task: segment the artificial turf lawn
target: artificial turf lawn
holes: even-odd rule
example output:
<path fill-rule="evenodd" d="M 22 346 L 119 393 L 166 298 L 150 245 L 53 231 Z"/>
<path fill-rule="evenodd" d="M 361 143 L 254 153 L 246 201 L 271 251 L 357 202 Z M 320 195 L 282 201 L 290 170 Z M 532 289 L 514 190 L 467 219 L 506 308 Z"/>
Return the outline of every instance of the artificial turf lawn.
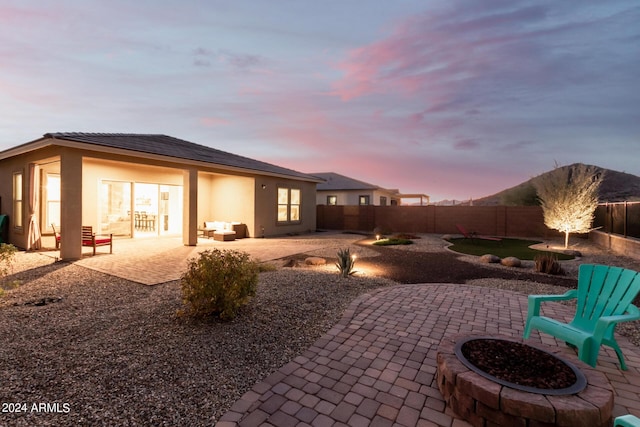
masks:
<path fill-rule="evenodd" d="M 515 239 L 510 239 L 504 238 L 500 241 L 494 241 L 478 239 L 454 238 L 449 241 L 454 244 L 448 248 L 452 250 L 461 253 L 480 256 L 487 254 L 492 254 L 502 258 L 513 256 L 522 260 L 533 260 L 536 255 L 547 253 L 551 253 L 556 256 L 558 260 L 567 260 L 575 258 L 566 254 L 548 251 L 540 251 L 529 248 L 530 245 L 541 243 L 538 241 Z"/>

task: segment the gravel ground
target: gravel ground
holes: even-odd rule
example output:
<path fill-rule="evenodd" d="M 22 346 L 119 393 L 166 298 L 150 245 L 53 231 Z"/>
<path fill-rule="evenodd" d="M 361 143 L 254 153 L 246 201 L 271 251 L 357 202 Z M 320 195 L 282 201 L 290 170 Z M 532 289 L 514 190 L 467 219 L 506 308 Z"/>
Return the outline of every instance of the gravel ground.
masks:
<path fill-rule="evenodd" d="M 46 264 L 14 275 L 8 279 L 24 281 L 20 287 L 7 292 L 0 302 L 0 403 L 27 403 L 27 413 L 0 413 L 0 425 L 23 426 L 96 426 L 101 425 L 210 426 L 245 392 L 257 382 L 300 354 L 336 323 L 350 302 L 368 290 L 395 284 L 389 280 L 369 278 L 342 279 L 337 275 L 308 270 L 290 269 L 261 273 L 257 295 L 234 322 L 222 323 L 211 320 L 191 320 L 174 315 L 180 307 L 179 281 L 150 287 L 133 283 L 71 264 L 49 263 L 42 255 L 21 253 L 15 270 L 31 265 Z M 33 403 L 58 403 L 59 413 L 31 413 Z"/>
<path fill-rule="evenodd" d="M 479 265 L 474 257 L 461 257 L 446 252 L 445 242 L 435 236 L 423 236 L 413 246 L 381 249 L 362 246 L 352 247 L 360 258 L 355 267 L 361 271 L 349 279 L 340 278 L 333 267 L 334 249 L 308 254 L 329 258 L 329 267 L 283 268 L 261 274 L 257 295 L 236 320 L 228 323 L 180 318 L 175 315 L 181 304 L 179 281 L 153 286 L 144 286 L 68 263 L 54 263 L 52 259 L 36 253 L 18 253 L 13 274 L 4 281 L 5 288 L 18 281 L 21 285 L 8 291 L 0 299 L 0 403 L 4 404 L 0 413 L 0 426 L 192 425 L 211 425 L 245 392 L 257 382 L 302 352 L 339 320 L 344 310 L 355 297 L 372 289 L 399 283 L 380 276 L 389 267 L 384 260 L 390 258 L 405 271 L 404 262 L 420 272 L 414 279 L 449 282 L 461 278 L 451 270 L 470 270 L 476 275 L 463 280 L 471 284 L 513 290 L 524 293 L 558 293 L 575 284 L 574 275 L 579 262 L 599 262 L 640 269 L 640 261 L 616 256 L 585 246 L 583 260 L 564 262 L 570 276 L 566 279 L 532 273 L 528 267 L 515 271 L 506 267 Z M 635 322 L 621 331 L 640 346 L 640 325 Z M 26 413 L 6 413 L 10 410 L 26 409 Z M 41 403 L 49 404 L 49 408 L 36 406 Z"/>

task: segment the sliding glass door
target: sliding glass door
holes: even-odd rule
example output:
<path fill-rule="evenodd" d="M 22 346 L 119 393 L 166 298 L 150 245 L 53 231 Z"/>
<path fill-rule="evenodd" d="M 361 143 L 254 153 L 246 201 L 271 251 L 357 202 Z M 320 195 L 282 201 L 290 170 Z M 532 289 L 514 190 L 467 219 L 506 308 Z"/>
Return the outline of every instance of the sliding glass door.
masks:
<path fill-rule="evenodd" d="M 125 237 L 150 237 L 164 235 L 180 235 L 182 231 L 182 186 L 156 184 L 150 183 L 138 183 L 102 180 L 101 185 L 100 203 L 101 233 Z"/>
<path fill-rule="evenodd" d="M 110 181 L 103 180 L 101 184 L 100 201 L 100 234 L 113 234 L 114 236 L 131 237 L 131 182 Z"/>
<path fill-rule="evenodd" d="M 134 202 L 134 236 L 139 237 L 165 235 L 180 235 L 182 231 L 182 186 L 141 183 L 134 183 L 134 190 L 135 197 Z"/>

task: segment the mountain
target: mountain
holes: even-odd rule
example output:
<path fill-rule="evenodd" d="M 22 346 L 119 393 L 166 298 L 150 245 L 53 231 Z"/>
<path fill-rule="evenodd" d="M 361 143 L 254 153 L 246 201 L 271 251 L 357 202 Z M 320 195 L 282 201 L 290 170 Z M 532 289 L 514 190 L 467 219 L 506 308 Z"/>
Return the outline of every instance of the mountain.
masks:
<path fill-rule="evenodd" d="M 593 166 L 599 172 L 604 172 L 604 177 L 599 190 L 599 202 L 640 201 L 640 177 L 626 173 L 603 168 L 597 166 Z M 489 196 L 474 200 L 473 205 L 479 206 L 536 204 L 536 192 L 533 184 L 536 180 L 551 172 L 547 172 L 520 184 Z M 560 167 L 563 168 L 575 168 L 578 164 Z"/>

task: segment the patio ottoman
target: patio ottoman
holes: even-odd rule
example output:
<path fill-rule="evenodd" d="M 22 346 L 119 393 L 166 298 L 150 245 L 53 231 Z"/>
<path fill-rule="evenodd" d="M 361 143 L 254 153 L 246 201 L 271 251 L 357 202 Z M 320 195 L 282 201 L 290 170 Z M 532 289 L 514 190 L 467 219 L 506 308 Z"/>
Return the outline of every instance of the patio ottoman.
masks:
<path fill-rule="evenodd" d="M 213 235 L 214 240 L 219 241 L 234 241 L 236 236 L 236 232 L 235 231 L 227 230 L 220 230 L 214 232 Z"/>

